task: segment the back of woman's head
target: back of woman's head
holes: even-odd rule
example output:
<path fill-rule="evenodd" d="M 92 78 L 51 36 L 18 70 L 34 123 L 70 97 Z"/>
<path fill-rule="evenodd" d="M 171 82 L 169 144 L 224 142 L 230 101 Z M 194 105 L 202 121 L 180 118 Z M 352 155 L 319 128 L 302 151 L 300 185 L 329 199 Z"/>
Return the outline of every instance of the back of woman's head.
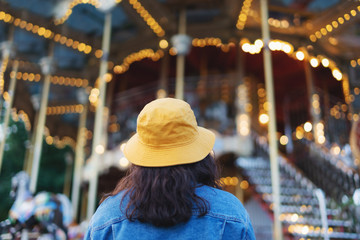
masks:
<path fill-rule="evenodd" d="M 189 104 L 179 99 L 167 98 L 161 98 L 148 103 L 141 111 L 137 119 L 137 132 L 128 140 L 124 149 L 124 155 L 133 165 L 129 175 L 120 181 L 112 195 L 124 190 L 125 196 L 129 200 L 126 209 L 126 215 L 128 219 L 151 223 L 157 226 L 172 226 L 180 222 L 187 221 L 192 215 L 192 207 L 198 208 L 201 216 L 207 213 L 209 207 L 206 200 L 196 196 L 195 187 L 200 184 L 217 187 L 217 169 L 213 158 L 210 153 L 215 143 L 215 134 L 209 130 L 198 126 L 194 113 Z"/>
<path fill-rule="evenodd" d="M 142 167 L 133 165 L 128 175 L 120 181 L 118 185 L 111 195 L 113 195 L 125 189 L 125 194 L 124 198 L 127 198 L 127 204 L 125 213 L 127 218 L 132 221 L 137 220 L 144 222 L 150 223 L 156 226 L 165 227 L 172 226 L 182 222 L 186 222 L 193 214 L 194 207 L 201 216 L 206 214 L 209 207 L 207 201 L 196 195 L 195 188 L 200 185 L 205 185 L 219 188 L 218 181 L 218 169 L 213 157 L 209 154 L 204 160 L 195 163 L 166 167 Z"/>

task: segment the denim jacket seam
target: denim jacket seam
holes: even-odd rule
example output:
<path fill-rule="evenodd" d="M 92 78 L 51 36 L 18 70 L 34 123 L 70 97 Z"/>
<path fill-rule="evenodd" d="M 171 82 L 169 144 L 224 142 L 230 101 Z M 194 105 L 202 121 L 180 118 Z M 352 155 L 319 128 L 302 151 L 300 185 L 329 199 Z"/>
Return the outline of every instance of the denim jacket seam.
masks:
<path fill-rule="evenodd" d="M 95 227 L 94 226 L 92 232 L 100 230 L 109 226 L 109 225 L 113 225 L 112 224 L 120 222 L 126 219 L 125 217 L 119 217 L 121 218 L 116 218 L 109 221 L 99 226 Z"/>
<path fill-rule="evenodd" d="M 207 215 L 213 217 L 223 219 L 227 221 L 231 221 L 244 223 L 245 225 L 245 223 L 242 219 L 235 217 L 225 215 L 221 214 L 214 213 L 212 212 L 208 212 Z"/>
<path fill-rule="evenodd" d="M 246 217 L 246 221 L 245 226 L 246 226 L 245 230 L 245 234 L 246 240 L 248 239 L 248 235 L 249 223 L 250 220 L 248 214 Z"/>
<path fill-rule="evenodd" d="M 223 223 L 223 225 L 221 235 L 221 239 L 222 239 L 224 234 L 225 228 L 227 222 L 226 219 Z"/>

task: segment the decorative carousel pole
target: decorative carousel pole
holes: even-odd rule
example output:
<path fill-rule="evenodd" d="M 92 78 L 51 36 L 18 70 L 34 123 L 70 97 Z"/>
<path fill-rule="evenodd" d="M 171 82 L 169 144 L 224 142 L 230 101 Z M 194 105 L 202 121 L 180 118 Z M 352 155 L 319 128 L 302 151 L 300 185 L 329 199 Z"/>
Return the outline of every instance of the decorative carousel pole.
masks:
<path fill-rule="evenodd" d="M 105 148 L 101 143 L 103 127 L 103 121 L 104 109 L 106 90 L 106 85 L 105 76 L 107 72 L 108 68 L 108 61 L 110 45 L 111 35 L 111 11 L 116 4 L 115 1 L 105 1 L 105 0 L 101 2 L 100 10 L 105 13 L 105 21 L 103 33 L 102 46 L 103 55 L 100 62 L 99 77 L 99 95 L 96 108 L 94 132 L 93 137 L 91 159 L 92 175 L 89 182 L 89 190 L 87 210 L 87 219 L 89 220 L 95 211 L 97 195 L 98 181 L 98 171 L 99 165 L 100 155 L 104 152 Z"/>
<path fill-rule="evenodd" d="M 13 72 L 11 76 L 10 83 L 8 91 L 8 99 L 3 99 L 5 100 L 4 104 L 6 107 L 4 119 L 2 129 L 3 134 L 3 138 L 1 142 L 0 143 L 0 175 L 1 173 L 2 166 L 4 151 L 4 149 L 7 137 L 7 130 L 10 118 L 11 110 L 15 93 L 16 83 L 16 74 L 18 70 L 19 62 L 15 60 L 13 66 Z M 11 50 L 13 49 L 11 44 L 8 41 L 9 44 L 6 49 L 4 49 L 2 54 L 12 55 Z M 9 53 L 4 53 L 4 52 L 9 51 L 11 52 Z"/>
<path fill-rule="evenodd" d="M 184 99 L 184 79 L 185 63 L 185 59 L 186 53 L 187 55 L 190 50 L 191 39 L 190 37 L 186 35 L 186 10 L 182 9 L 179 15 L 179 27 L 178 31 L 179 33 L 171 38 L 172 43 L 175 48 L 177 53 L 176 72 L 176 82 L 175 97 L 178 99 Z"/>
<path fill-rule="evenodd" d="M 75 154 L 75 164 L 73 180 L 72 191 L 71 198 L 72 196 L 73 218 L 75 221 L 78 210 L 80 195 L 80 186 L 81 182 L 82 170 L 84 162 L 84 149 L 86 142 L 86 127 L 87 111 L 88 107 L 86 103 L 88 98 L 87 95 L 83 89 L 79 90 L 77 96 L 79 101 L 84 107 L 81 113 L 79 118 L 79 122 L 77 138 Z"/>
<path fill-rule="evenodd" d="M 267 0 L 260 0 L 261 15 L 262 27 L 262 33 L 264 44 L 264 48 L 263 52 L 264 60 L 265 84 L 267 91 L 267 100 L 269 104 L 269 123 L 268 127 L 269 137 L 269 147 L 270 155 L 271 173 L 272 189 L 273 201 L 274 223 L 274 239 L 279 240 L 283 239 L 282 233 L 282 229 L 280 219 L 280 210 L 281 206 L 280 197 L 280 181 L 279 170 L 278 151 L 276 131 L 276 118 L 275 109 L 274 86 L 273 79 L 272 66 L 271 53 L 268 45 L 270 41 L 270 32 L 268 22 L 268 4 Z"/>
<path fill-rule="evenodd" d="M 33 153 L 33 157 L 31 167 L 30 191 L 34 193 L 36 192 L 38 175 L 39 173 L 41 154 L 43 142 L 44 130 L 46 119 L 46 111 L 48 103 L 48 97 L 50 89 L 50 83 L 51 75 L 54 70 L 53 53 L 54 45 L 52 41 L 50 44 L 48 57 L 45 57 L 40 60 L 40 64 L 42 72 L 45 76 L 42 92 L 41 101 L 36 129 Z"/>
<path fill-rule="evenodd" d="M 315 142 L 318 143 L 322 144 L 321 137 L 319 142 L 319 133 L 318 129 L 320 121 L 320 98 L 318 94 L 316 92 L 314 87 L 314 83 L 312 70 L 309 62 L 310 58 L 308 53 L 306 49 L 302 49 L 305 55 L 305 58 L 304 65 L 306 82 L 308 99 L 310 104 L 310 109 L 309 109 L 312 122 L 312 129 Z"/>
<path fill-rule="evenodd" d="M 7 66 L 9 62 L 9 60 L 12 54 L 14 54 L 13 35 L 14 37 L 14 26 L 10 26 L 9 31 L 8 38 L 9 39 L 1 44 L 2 55 L 2 59 L 0 69 L 0 95 L 2 96 L 4 92 L 4 74 L 7 68 Z M 2 104 L 0 104 L 0 117 L 2 113 Z"/>
<path fill-rule="evenodd" d="M 159 84 L 157 94 L 157 98 L 163 98 L 167 96 L 168 94 L 168 90 L 167 85 L 168 77 L 169 59 L 169 55 L 166 51 L 162 60 L 160 73 Z"/>

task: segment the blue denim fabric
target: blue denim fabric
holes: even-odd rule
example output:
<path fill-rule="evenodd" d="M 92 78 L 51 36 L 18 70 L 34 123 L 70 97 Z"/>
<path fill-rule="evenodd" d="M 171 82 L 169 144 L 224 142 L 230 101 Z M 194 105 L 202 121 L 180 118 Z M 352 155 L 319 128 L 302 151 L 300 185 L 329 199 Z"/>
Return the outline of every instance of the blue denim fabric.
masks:
<path fill-rule="evenodd" d="M 196 189 L 197 195 L 207 200 L 210 205 L 210 209 L 206 215 L 202 217 L 198 217 L 198 213 L 194 208 L 193 215 L 189 221 L 169 228 L 160 228 L 146 223 L 142 223 L 138 221 L 131 222 L 127 220 L 124 214 L 124 209 L 120 210 L 120 202 L 123 196 L 123 192 L 108 198 L 100 205 L 90 221 L 90 224 L 84 239 L 91 239 L 95 240 L 104 239 L 147 239 L 204 239 L 208 240 L 213 239 L 236 239 L 253 240 L 255 237 L 249 217 L 241 202 L 233 195 L 227 192 L 207 186 L 201 186 Z"/>

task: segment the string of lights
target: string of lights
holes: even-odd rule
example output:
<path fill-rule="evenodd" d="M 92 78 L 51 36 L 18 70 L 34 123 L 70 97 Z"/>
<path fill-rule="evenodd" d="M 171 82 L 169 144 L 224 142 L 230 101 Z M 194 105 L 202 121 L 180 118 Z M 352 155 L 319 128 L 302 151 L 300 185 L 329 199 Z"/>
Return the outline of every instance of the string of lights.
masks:
<path fill-rule="evenodd" d="M 0 93 L 1 95 L 4 91 L 4 73 L 7 67 L 9 61 L 8 58 L 5 58 L 2 63 L 0 71 Z"/>
<path fill-rule="evenodd" d="M 345 21 L 349 21 L 351 18 L 356 16 L 357 15 L 357 11 L 360 11 L 360 6 L 357 6 L 357 8 L 355 8 L 349 11 L 349 13 L 346 13 L 342 16 L 340 16 L 336 19 L 329 23 L 325 26 L 321 28 L 314 33 L 309 36 L 309 38 L 312 42 L 316 42 L 317 40 L 322 38 L 322 37 L 327 35 L 327 34 L 332 32 L 333 30 L 338 28 L 341 25 L 345 23 Z"/>
<path fill-rule="evenodd" d="M 50 80 L 52 84 L 57 85 L 61 85 L 75 87 L 81 87 L 86 88 L 90 82 L 86 79 L 60 76 L 51 76 Z M 16 73 L 16 77 L 19 81 L 21 79 L 25 81 L 34 82 L 39 82 L 41 79 L 41 74 L 36 73 L 24 72 L 19 72 L 15 73 L 13 70 L 10 74 L 10 77 L 14 77 Z"/>
<path fill-rule="evenodd" d="M 92 47 L 88 44 L 74 40 L 63 35 L 58 33 L 56 33 L 51 30 L 46 28 L 21 19 L 22 18 L 16 18 L 10 14 L 3 11 L 0 11 L 0 21 L 4 21 L 5 23 L 12 24 L 15 26 L 37 35 L 44 38 L 52 40 L 58 43 L 67 47 L 72 48 L 77 51 L 82 52 L 86 54 L 88 54 L 92 52 Z"/>
<path fill-rule="evenodd" d="M 75 149 L 76 145 L 76 144 L 75 140 L 70 137 L 66 136 L 65 136 L 61 139 L 57 136 L 55 136 L 47 135 L 45 138 L 46 143 L 49 145 L 54 145 L 56 148 L 61 149 L 66 148 L 64 147 L 69 146 L 73 149 Z"/>
<path fill-rule="evenodd" d="M 165 35 L 165 31 L 164 30 L 159 24 L 152 16 L 142 5 L 138 0 L 129 0 L 129 2 L 140 16 L 141 16 L 146 23 L 158 37 L 162 37 Z"/>
<path fill-rule="evenodd" d="M 97 0 L 74 0 L 69 3 L 69 4 L 65 14 L 61 18 L 57 19 L 54 20 L 54 24 L 57 25 L 62 24 L 69 18 L 72 13 L 72 9 L 76 6 L 80 4 L 88 4 L 92 5 L 96 8 L 98 8 L 100 6 L 100 2 Z"/>
<path fill-rule="evenodd" d="M 238 20 L 236 25 L 237 29 L 242 30 L 244 29 L 246 23 L 247 17 L 251 7 L 252 0 L 245 0 L 243 3 L 243 4 L 242 8 L 238 17 Z"/>
<path fill-rule="evenodd" d="M 47 107 L 47 115 L 59 115 L 77 113 L 82 113 L 84 109 L 83 105 L 81 104 L 77 104 L 73 105 L 67 105 L 55 106 L 51 106 Z"/>
<path fill-rule="evenodd" d="M 113 69 L 114 73 L 117 74 L 121 74 L 125 72 L 129 69 L 129 66 L 133 63 L 137 61 L 140 61 L 146 58 L 150 58 L 154 61 L 157 61 L 164 56 L 164 52 L 161 50 L 159 50 L 155 52 L 151 49 L 144 49 L 137 52 L 135 52 L 129 55 L 124 59 L 122 64 L 120 65 L 115 65 Z"/>
<path fill-rule="evenodd" d="M 19 63 L 19 67 L 22 68 L 22 67 L 27 68 L 37 68 L 35 67 L 39 68 L 39 65 L 33 62 L 23 60 L 19 60 L 15 59 L 14 60 L 10 59 L 9 62 L 10 65 L 14 64 L 15 60 L 16 61 Z"/>
<path fill-rule="evenodd" d="M 45 130 L 45 139 L 47 143 L 47 144 L 52 145 L 54 144 L 57 148 L 63 148 L 68 145 L 74 149 L 75 149 L 76 143 L 71 137 L 66 136 L 61 139 L 58 138 L 60 137 L 55 136 L 51 136 L 48 129 L 46 127 Z M 21 120 L 24 124 L 27 131 L 31 131 L 31 125 L 30 120 L 27 114 L 22 110 L 17 111 L 14 107 L 11 112 L 12 119 L 17 122 L 17 121 Z"/>

